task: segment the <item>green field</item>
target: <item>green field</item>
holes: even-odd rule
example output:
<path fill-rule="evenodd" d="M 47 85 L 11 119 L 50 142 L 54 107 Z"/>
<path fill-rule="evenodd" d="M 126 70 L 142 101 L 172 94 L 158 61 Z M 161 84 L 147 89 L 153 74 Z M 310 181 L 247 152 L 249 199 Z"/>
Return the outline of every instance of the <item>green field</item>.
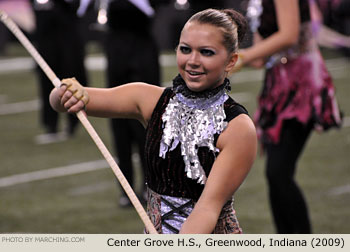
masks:
<path fill-rule="evenodd" d="M 29 181 L 21 181 L 21 178 L 30 178 L 35 174 L 52 174 L 55 168 L 75 167 L 73 165 L 104 159 L 85 129 L 81 127 L 74 138 L 64 142 L 44 145 L 35 144 L 34 137 L 43 132 L 38 119 L 39 114 L 36 105 L 38 94 L 37 78 L 33 69 L 3 72 L 0 68 L 0 233 L 142 233 L 144 225 L 133 208 L 121 209 L 118 205 L 119 188 L 112 170 L 107 166 L 92 171 L 63 176 L 56 176 Z M 349 62 L 336 52 L 323 51 L 327 59 L 327 64 L 334 78 L 339 104 L 346 118 L 344 127 L 339 130 L 333 130 L 320 134 L 314 131 L 299 162 L 297 178 L 308 202 L 314 233 L 350 233 L 350 124 L 348 118 L 350 111 L 350 72 Z M 236 211 L 244 233 L 275 233 L 267 200 L 267 191 L 264 173 L 264 157 L 259 154 L 249 176 L 236 194 Z M 232 96 L 248 108 L 252 115 L 256 105 L 256 98 L 261 85 L 261 73 L 250 69 L 245 69 L 232 79 Z M 109 150 L 113 153 L 107 119 L 88 118 Z M 89 70 L 90 86 L 104 86 L 104 72 L 99 70 Z M 0 57 L 0 64 L 10 58 L 28 55 L 19 45 L 11 45 L 6 56 Z M 168 64 L 163 69 L 163 83 L 169 82 L 176 73 L 176 67 Z M 65 117 L 61 115 L 61 129 L 64 125 Z M 19 110 L 14 109 L 14 104 L 19 105 Z M 137 192 L 141 182 L 138 177 Z M 134 164 L 139 165 L 136 156 Z M 26 176 L 10 177 L 22 174 Z"/>

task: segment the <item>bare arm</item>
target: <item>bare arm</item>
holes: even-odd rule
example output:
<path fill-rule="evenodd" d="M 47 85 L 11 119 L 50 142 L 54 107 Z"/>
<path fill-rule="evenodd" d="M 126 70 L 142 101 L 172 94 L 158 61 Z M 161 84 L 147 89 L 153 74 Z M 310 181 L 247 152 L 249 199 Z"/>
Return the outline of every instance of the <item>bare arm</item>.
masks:
<path fill-rule="evenodd" d="M 265 60 L 264 58 L 258 58 L 254 60 L 253 60 L 248 63 L 249 65 L 256 68 L 260 68 L 264 66 Z M 254 33 L 253 41 L 253 45 L 255 45 L 261 42 L 263 39 L 260 35 L 260 34 L 256 32 L 257 33 Z"/>
<path fill-rule="evenodd" d="M 300 25 L 300 18 L 298 0 L 274 0 L 277 19 L 278 27 L 278 31 L 273 34 L 267 38 L 262 40 L 246 50 L 242 51 L 243 60 L 243 64 L 246 64 L 254 60 L 259 59 L 263 59 L 294 44 L 298 41 Z"/>
<path fill-rule="evenodd" d="M 88 115 L 99 117 L 122 118 L 130 118 L 137 119 L 144 125 L 146 125 L 152 113 L 154 108 L 164 89 L 156 86 L 143 83 L 131 83 L 112 88 L 95 88 L 83 87 L 87 92 L 90 99 L 85 108 Z M 71 91 L 67 90 L 66 85 L 62 85 L 59 89 L 53 89 L 50 96 L 50 102 L 52 107 L 59 112 L 66 112 L 75 113 L 84 108 L 84 103 L 73 96 Z"/>
<path fill-rule="evenodd" d="M 252 121 L 247 115 L 240 115 L 230 122 L 228 126 L 220 136 L 217 145 L 221 152 L 214 163 L 202 194 L 199 200 L 195 206 L 192 212 L 182 227 L 180 233 L 211 233 L 214 229 L 223 206 L 232 196 L 239 187 L 247 175 L 252 165 L 256 155 L 257 147 L 257 142 L 256 131 Z"/>
<path fill-rule="evenodd" d="M 347 36 L 336 31 L 326 26 L 322 25 L 321 26 L 316 38 L 319 45 L 322 46 L 330 48 L 342 48 L 340 47 L 350 48 L 350 36 Z"/>
<path fill-rule="evenodd" d="M 142 124 L 146 125 L 153 111 L 155 106 L 161 95 L 164 89 L 156 86 L 143 83 L 131 83 L 109 89 L 92 89 L 88 91 L 91 98 L 86 110 L 89 115 L 101 117 L 120 118 L 131 118 L 138 119 Z"/>

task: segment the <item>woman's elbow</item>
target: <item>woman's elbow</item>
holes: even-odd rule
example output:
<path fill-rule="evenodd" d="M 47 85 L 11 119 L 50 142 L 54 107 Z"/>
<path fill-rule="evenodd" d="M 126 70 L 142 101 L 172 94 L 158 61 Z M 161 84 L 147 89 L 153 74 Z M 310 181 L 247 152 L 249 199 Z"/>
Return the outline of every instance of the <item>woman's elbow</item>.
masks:
<path fill-rule="evenodd" d="M 282 34 L 283 39 L 283 43 L 285 47 L 289 47 L 293 46 L 297 44 L 299 40 L 299 29 L 293 29 L 290 31 L 284 31 Z"/>
<path fill-rule="evenodd" d="M 297 44 L 299 40 L 299 37 L 297 36 L 290 36 L 290 37 L 287 41 L 287 45 L 288 47 L 293 46 Z"/>

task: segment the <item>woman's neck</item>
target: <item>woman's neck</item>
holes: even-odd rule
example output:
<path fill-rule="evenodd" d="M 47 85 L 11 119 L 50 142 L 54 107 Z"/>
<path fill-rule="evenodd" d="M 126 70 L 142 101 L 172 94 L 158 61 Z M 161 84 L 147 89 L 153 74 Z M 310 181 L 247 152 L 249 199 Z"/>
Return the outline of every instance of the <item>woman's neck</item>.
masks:
<path fill-rule="evenodd" d="M 231 90 L 230 83 L 229 79 L 225 78 L 222 84 L 212 89 L 208 89 L 203 91 L 198 92 L 192 91 L 189 89 L 180 74 L 178 74 L 173 80 L 173 89 L 175 93 L 179 93 L 183 95 L 184 97 L 192 99 L 197 99 L 210 98 L 214 96 L 224 89 L 225 89 L 229 92 Z"/>

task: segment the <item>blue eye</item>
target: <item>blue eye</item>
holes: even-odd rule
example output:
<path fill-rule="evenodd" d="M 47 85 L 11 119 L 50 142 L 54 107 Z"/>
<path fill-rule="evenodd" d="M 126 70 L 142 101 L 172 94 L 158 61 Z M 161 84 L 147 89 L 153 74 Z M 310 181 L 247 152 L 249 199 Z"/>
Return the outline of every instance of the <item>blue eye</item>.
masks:
<path fill-rule="evenodd" d="M 215 54 L 215 52 L 209 49 L 201 49 L 200 52 L 202 55 L 207 56 L 211 56 Z"/>
<path fill-rule="evenodd" d="M 183 54 L 187 54 L 191 52 L 191 48 L 190 48 L 186 46 L 180 46 L 179 49 Z"/>

